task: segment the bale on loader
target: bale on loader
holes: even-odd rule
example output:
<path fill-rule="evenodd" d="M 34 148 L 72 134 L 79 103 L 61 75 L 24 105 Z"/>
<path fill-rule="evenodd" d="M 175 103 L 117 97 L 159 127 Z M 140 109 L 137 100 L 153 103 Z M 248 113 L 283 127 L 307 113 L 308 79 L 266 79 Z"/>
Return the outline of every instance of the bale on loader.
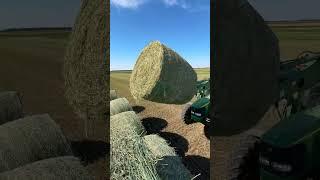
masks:
<path fill-rule="evenodd" d="M 136 119 L 129 116 L 125 117 L 126 114 L 130 114 L 133 116 L 132 112 L 125 112 L 112 116 L 110 120 L 110 138 L 111 144 L 110 171 L 112 180 L 125 179 L 140 179 L 157 180 L 161 180 L 157 173 L 155 164 L 157 160 L 153 156 L 150 151 L 146 146 L 136 126 L 140 119 Z M 121 117 L 129 118 L 125 120 L 129 122 L 123 122 Z"/>
<path fill-rule="evenodd" d="M 110 90 L 110 101 L 118 98 L 117 94 L 115 90 Z"/>
<path fill-rule="evenodd" d="M 20 95 L 16 92 L 10 91 L 6 91 L 8 92 L 0 92 L 0 125 L 7 122 L 23 117 L 23 111 L 21 99 Z"/>
<path fill-rule="evenodd" d="M 143 137 L 143 139 L 149 149 L 155 157 L 155 158 L 159 159 L 156 165 L 157 171 L 162 180 L 169 180 L 173 179 L 178 180 L 182 180 L 191 179 L 192 177 L 191 173 L 189 171 L 183 164 L 180 157 L 176 155 L 174 148 L 170 147 L 166 141 L 166 140 L 155 134 L 151 135 L 147 135 Z"/>
<path fill-rule="evenodd" d="M 125 98 L 120 98 L 110 101 L 110 116 L 111 116 L 124 112 L 128 111 L 132 111 L 133 110 L 130 104 L 129 105 L 129 101 Z"/>
<path fill-rule="evenodd" d="M 10 122 L 4 124 L 0 126 L 0 172 L 11 170 L 20 166 L 22 166 L 32 162 L 53 157 L 68 155 L 72 155 L 71 148 L 61 130 L 55 122 L 46 114 L 42 115 L 37 115 L 26 117 Z"/>
<path fill-rule="evenodd" d="M 144 127 L 141 122 L 139 117 L 138 117 L 134 111 L 126 111 L 128 112 L 124 112 L 111 116 L 110 119 L 111 129 L 114 128 L 121 128 L 125 130 L 127 128 L 132 127 L 135 131 L 137 133 L 140 135 L 144 135 L 145 134 L 145 130 Z"/>
<path fill-rule="evenodd" d="M 25 165 L 26 166 L 19 167 L 10 171 L 5 171 L 7 172 L 0 173 L 0 180 L 10 180 L 8 179 L 16 180 L 20 179 L 27 180 L 57 180 L 61 179 L 72 180 L 94 180 L 94 179 L 81 164 L 78 158 L 71 156 L 63 156 L 61 157 L 51 158 L 39 161 Z"/>
<path fill-rule="evenodd" d="M 143 99 L 160 103 L 175 104 L 183 104 L 191 100 L 196 92 L 196 86 L 197 76 L 191 65 L 178 54 L 158 41 L 154 41 L 147 45 L 140 54 L 135 65 L 130 78 L 130 90 L 133 97 L 138 100 Z"/>
<path fill-rule="evenodd" d="M 105 122 L 106 114 L 108 114 L 109 109 L 106 108 L 108 102 L 109 90 L 107 83 L 109 78 L 109 73 L 108 73 L 110 65 L 109 56 L 109 30 L 109 10 L 108 5 L 110 2 L 106 0 L 82 0 L 79 16 L 77 16 L 69 44 L 67 48 L 64 64 L 64 68 L 63 73 L 65 81 L 65 94 L 67 99 L 73 108 L 75 112 L 81 119 L 85 121 L 87 128 L 88 138 L 95 139 L 105 139 L 107 134 L 104 130 L 107 126 Z M 105 134 L 97 134 L 97 133 L 105 132 Z"/>

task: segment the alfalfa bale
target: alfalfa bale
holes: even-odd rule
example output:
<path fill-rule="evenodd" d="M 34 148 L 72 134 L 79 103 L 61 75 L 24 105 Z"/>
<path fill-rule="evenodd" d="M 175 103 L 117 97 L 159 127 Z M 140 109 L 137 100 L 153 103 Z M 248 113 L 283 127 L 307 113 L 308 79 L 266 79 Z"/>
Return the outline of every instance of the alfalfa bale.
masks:
<path fill-rule="evenodd" d="M 117 94 L 115 90 L 110 90 L 110 101 L 118 98 Z"/>
<path fill-rule="evenodd" d="M 155 134 L 151 134 L 153 135 L 147 135 L 143 137 L 144 141 L 149 149 L 155 157 L 155 158 L 159 159 L 156 165 L 157 171 L 162 180 L 170 180 L 174 179 L 177 180 L 181 180 L 192 179 L 192 176 L 190 172 L 183 164 L 181 159 L 175 152 L 174 148 L 170 147 L 166 141 L 166 140 Z"/>
<path fill-rule="evenodd" d="M 0 92 L 0 125 L 9 121 L 11 121 L 23 117 L 23 110 L 22 106 L 21 97 L 19 94 L 19 93 L 12 91 L 8 91 L 4 92 Z"/>
<path fill-rule="evenodd" d="M 145 129 L 140 120 L 140 119 L 137 114 L 133 111 L 126 111 L 128 112 L 124 112 L 111 116 L 110 118 L 111 128 L 123 128 L 125 129 L 130 127 L 134 128 L 135 132 L 136 132 L 140 135 L 144 135 L 145 133 Z"/>
<path fill-rule="evenodd" d="M 85 180 L 94 180 L 94 179 L 81 164 L 80 160 L 78 158 L 71 156 L 63 156 L 61 157 L 51 158 L 34 162 L 21 167 L 19 167 L 10 171 L 7 171 L 0 174 L 0 180 L 7 180 L 11 179 L 16 180 L 20 179 L 27 180 Z"/>
<path fill-rule="evenodd" d="M 110 101 L 110 116 L 111 116 L 124 112 L 128 111 L 132 111 L 133 110 L 129 102 L 126 98 L 120 98 Z"/>
<path fill-rule="evenodd" d="M 66 52 L 63 72 L 65 83 L 65 95 L 69 103 L 73 108 L 76 114 L 86 123 L 87 130 L 86 138 L 97 139 L 104 139 L 107 134 L 97 134 L 105 131 L 106 123 L 105 115 L 108 110 L 106 108 L 108 102 L 109 90 L 108 86 L 109 72 L 109 22 L 109 1 L 105 0 L 81 0 L 81 7 L 74 26 Z"/>
<path fill-rule="evenodd" d="M 133 97 L 138 100 L 143 99 L 160 103 L 175 104 L 183 104 L 191 100 L 196 92 L 196 86 L 197 76 L 190 64 L 174 51 L 157 41 L 153 41 L 144 48 L 138 58 L 135 65 L 130 78 L 130 90 Z"/>
<path fill-rule="evenodd" d="M 132 124 L 132 118 L 131 123 L 121 121 L 121 119 L 116 117 L 121 117 L 121 114 L 129 114 L 129 112 L 125 112 L 120 114 L 112 116 L 110 120 L 110 145 L 111 149 L 110 156 L 110 176 L 112 180 L 125 179 L 131 180 L 140 179 L 157 180 L 161 180 L 157 173 L 155 165 L 157 161 L 146 146 L 139 132 L 136 127 L 136 122 Z"/>
<path fill-rule="evenodd" d="M 17 120 L 6 123 L 0 126 L 0 172 L 7 171 L 26 164 L 40 160 L 49 158 L 54 157 L 68 155 L 72 155 L 71 148 L 61 130 L 55 122 L 51 119 L 49 115 L 45 114 L 43 115 L 37 115 L 25 117 Z"/>

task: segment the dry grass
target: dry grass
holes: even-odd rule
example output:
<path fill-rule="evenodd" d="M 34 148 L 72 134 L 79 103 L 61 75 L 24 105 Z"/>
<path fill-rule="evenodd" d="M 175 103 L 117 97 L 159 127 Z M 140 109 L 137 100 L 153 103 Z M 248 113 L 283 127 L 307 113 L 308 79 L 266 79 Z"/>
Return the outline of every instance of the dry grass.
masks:
<path fill-rule="evenodd" d="M 191 100 L 196 91 L 196 81 L 197 79 L 196 74 L 186 60 L 185 60 L 175 52 L 169 48 L 157 41 L 153 41 L 146 46 L 142 51 L 137 60 L 131 75 L 130 82 L 130 90 L 133 97 L 138 100 L 143 99 L 155 102 L 174 104 L 182 104 Z"/>

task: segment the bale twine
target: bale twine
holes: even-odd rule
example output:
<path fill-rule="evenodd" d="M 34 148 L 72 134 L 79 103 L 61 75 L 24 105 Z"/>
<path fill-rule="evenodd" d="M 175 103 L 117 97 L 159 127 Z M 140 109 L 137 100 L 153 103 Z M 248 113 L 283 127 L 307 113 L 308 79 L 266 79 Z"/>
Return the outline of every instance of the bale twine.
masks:
<path fill-rule="evenodd" d="M 39 161 L 25 165 L 26 166 L 19 167 L 10 171 L 7 171 L 0 174 L 0 180 L 16 180 L 20 179 L 27 180 L 81 180 L 94 180 L 94 179 L 81 164 L 78 158 L 71 156 L 63 156 L 61 157 L 51 158 Z"/>
<path fill-rule="evenodd" d="M 20 95 L 16 92 L 10 91 L 6 92 L 0 92 L 0 125 L 9 121 L 11 121 L 23 117 L 23 111 L 21 99 Z"/>
<path fill-rule="evenodd" d="M 7 171 L 26 164 L 40 160 L 48 158 L 66 155 L 71 155 L 72 153 L 71 149 L 66 139 L 61 130 L 55 122 L 46 114 L 42 115 L 36 115 L 27 117 L 10 122 L 7 123 L 0 126 L 0 172 Z"/>
<path fill-rule="evenodd" d="M 67 99 L 73 108 L 76 114 L 84 121 L 86 128 L 86 138 L 91 138 L 95 139 L 97 137 L 105 139 L 106 134 L 97 134 L 105 131 L 106 124 L 105 115 L 109 109 L 106 109 L 106 105 L 108 101 L 109 88 L 107 88 L 109 76 L 109 27 L 109 10 L 108 5 L 110 1 L 104 0 L 82 0 L 79 16 L 78 14 L 66 53 L 63 72 L 65 81 L 65 94 Z"/>
<path fill-rule="evenodd" d="M 128 111 L 132 111 L 133 110 L 129 102 L 126 98 L 120 98 L 110 101 L 110 116 L 111 116 L 124 112 Z"/>
<path fill-rule="evenodd" d="M 140 54 L 135 65 L 130 78 L 130 90 L 133 97 L 138 100 L 141 99 L 162 103 L 175 104 L 182 104 L 190 101 L 196 92 L 196 86 L 197 76 L 195 72 L 188 62 L 175 52 L 158 41 L 154 41 L 147 45 Z"/>
<path fill-rule="evenodd" d="M 157 135 L 153 134 L 154 135 L 147 135 L 143 137 L 144 141 L 149 149 L 155 157 L 155 158 L 159 159 L 156 165 L 157 171 L 162 180 L 170 180 L 174 179 L 177 180 L 181 180 L 192 179 L 192 176 L 188 169 L 184 166 L 180 157 L 176 155 L 174 148 L 170 147 L 166 141 L 166 140 Z"/>
<path fill-rule="evenodd" d="M 117 94 L 115 90 L 110 90 L 110 101 L 118 98 Z"/>
<path fill-rule="evenodd" d="M 111 116 L 110 118 L 111 128 L 127 128 L 131 127 L 140 135 L 144 135 L 145 133 L 145 129 L 141 122 L 139 117 L 138 117 L 134 111 L 126 111 L 128 112 L 124 112 Z"/>
<path fill-rule="evenodd" d="M 161 180 L 157 173 L 155 165 L 157 160 L 153 156 L 150 151 L 146 146 L 139 132 L 136 127 L 137 122 L 132 123 L 134 118 L 130 120 L 128 117 L 129 122 L 122 122 L 123 119 L 116 117 L 120 117 L 125 114 L 134 113 L 132 112 L 125 112 L 120 114 L 112 116 L 110 120 L 110 144 L 111 148 L 110 169 L 111 179 L 117 180 L 120 179 L 126 179 L 131 180 L 140 179 L 157 180 Z M 138 121 L 137 119 L 133 121 Z"/>

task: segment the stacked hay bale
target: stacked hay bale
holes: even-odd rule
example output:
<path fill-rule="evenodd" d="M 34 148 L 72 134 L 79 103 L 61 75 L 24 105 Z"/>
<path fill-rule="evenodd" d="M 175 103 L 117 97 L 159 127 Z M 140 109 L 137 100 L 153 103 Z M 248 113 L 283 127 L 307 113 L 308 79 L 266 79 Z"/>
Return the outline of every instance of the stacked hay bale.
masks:
<path fill-rule="evenodd" d="M 105 119 L 109 109 L 107 108 L 109 89 L 107 85 L 109 65 L 109 43 L 107 43 L 109 39 L 109 32 L 107 27 L 107 23 L 109 26 L 109 20 L 106 18 L 109 10 L 107 7 L 109 1 L 103 0 L 83 0 L 79 14 L 76 20 L 71 38 L 70 43 L 67 49 L 64 65 L 65 91 L 66 97 L 76 113 L 84 122 L 86 127 L 85 138 L 104 140 L 107 135 L 105 130 L 107 124 Z M 106 134 L 101 134 L 103 132 Z"/>
<path fill-rule="evenodd" d="M 21 97 L 17 92 L 12 91 L 8 91 L 6 92 L 0 92 L 0 125 L 9 121 L 11 121 L 23 117 L 23 110 L 22 106 Z"/>
<path fill-rule="evenodd" d="M 138 100 L 143 99 L 155 102 L 173 104 L 183 104 L 191 100 L 196 92 L 196 86 L 197 76 L 195 72 L 188 62 L 175 52 L 158 41 L 154 41 L 147 45 L 140 54 L 135 65 L 130 78 L 130 90 L 133 97 Z"/>
<path fill-rule="evenodd" d="M 61 130 L 53 120 L 46 114 L 42 115 L 36 115 L 27 117 L 10 122 L 4 124 L 0 126 L 0 172 L 10 170 L 29 163 L 48 158 L 68 155 L 72 155 L 71 149 Z"/>
<path fill-rule="evenodd" d="M 94 178 L 88 174 L 84 167 L 80 163 L 79 159 L 72 156 L 63 156 L 61 157 L 51 158 L 43 160 L 28 164 L 24 166 L 6 172 L 0 173 L 0 180 L 16 179 L 31 180 L 55 180 L 59 179 L 74 180 L 93 180 Z"/>
<path fill-rule="evenodd" d="M 192 176 L 190 172 L 186 168 L 183 164 L 181 158 L 176 154 L 174 149 L 168 145 L 168 143 L 164 139 L 157 135 L 153 134 L 154 135 L 148 135 L 143 137 L 143 139 L 145 143 L 156 159 L 159 159 L 156 165 L 157 171 L 159 175 L 162 180 L 183 180 L 192 179 Z"/>
<path fill-rule="evenodd" d="M 116 91 L 114 90 L 110 90 L 110 101 L 118 98 L 117 95 Z"/>
<path fill-rule="evenodd" d="M 129 103 L 129 101 L 125 98 L 120 98 L 110 101 L 110 115 L 112 116 L 122 112 L 128 111 L 132 111 L 133 110 Z"/>

